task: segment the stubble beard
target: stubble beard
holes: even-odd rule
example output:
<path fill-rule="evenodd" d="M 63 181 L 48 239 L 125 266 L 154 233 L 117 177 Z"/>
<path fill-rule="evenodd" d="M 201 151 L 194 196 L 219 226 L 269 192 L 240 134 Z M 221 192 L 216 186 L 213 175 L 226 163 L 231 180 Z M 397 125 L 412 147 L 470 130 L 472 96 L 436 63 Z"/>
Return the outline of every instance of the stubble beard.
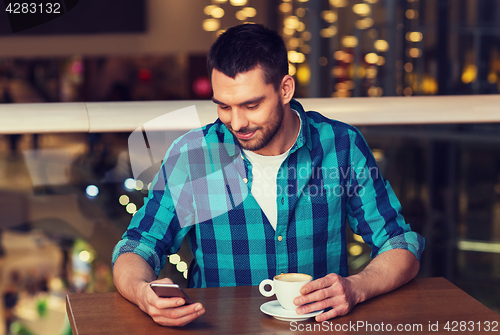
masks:
<path fill-rule="evenodd" d="M 247 128 L 242 129 L 237 133 L 250 133 L 262 129 L 262 135 L 258 138 L 247 140 L 243 140 L 236 137 L 239 143 L 241 148 L 251 151 L 257 151 L 267 146 L 274 138 L 277 134 L 281 126 L 283 120 L 284 112 L 284 108 L 278 100 L 274 115 L 275 117 L 269 122 L 269 126 L 265 127 Z M 227 128 L 234 134 L 234 130 L 229 127 Z"/>

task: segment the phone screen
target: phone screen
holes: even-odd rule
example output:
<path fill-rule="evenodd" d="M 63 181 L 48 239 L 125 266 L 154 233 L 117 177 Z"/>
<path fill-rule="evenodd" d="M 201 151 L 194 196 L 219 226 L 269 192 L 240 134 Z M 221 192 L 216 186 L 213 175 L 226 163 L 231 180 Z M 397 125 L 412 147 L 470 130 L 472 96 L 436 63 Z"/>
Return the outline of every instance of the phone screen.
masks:
<path fill-rule="evenodd" d="M 153 283 L 151 283 L 150 286 L 155 293 L 160 297 L 179 297 L 184 299 L 187 305 L 188 304 L 192 304 L 193 302 L 192 300 L 187 294 L 179 285 L 175 284 Z"/>

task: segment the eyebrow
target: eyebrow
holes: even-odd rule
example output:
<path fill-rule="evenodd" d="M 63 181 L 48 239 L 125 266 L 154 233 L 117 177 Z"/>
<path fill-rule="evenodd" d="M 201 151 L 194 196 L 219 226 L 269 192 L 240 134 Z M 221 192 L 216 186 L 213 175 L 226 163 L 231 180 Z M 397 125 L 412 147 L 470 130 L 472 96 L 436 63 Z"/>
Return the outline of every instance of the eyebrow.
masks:
<path fill-rule="evenodd" d="M 260 96 L 262 97 L 258 97 L 250 99 L 239 104 L 237 105 L 242 106 L 249 105 L 253 104 L 258 103 L 261 101 L 266 97 L 264 96 Z M 226 104 L 212 97 L 212 101 L 216 104 L 222 105 L 226 105 Z"/>

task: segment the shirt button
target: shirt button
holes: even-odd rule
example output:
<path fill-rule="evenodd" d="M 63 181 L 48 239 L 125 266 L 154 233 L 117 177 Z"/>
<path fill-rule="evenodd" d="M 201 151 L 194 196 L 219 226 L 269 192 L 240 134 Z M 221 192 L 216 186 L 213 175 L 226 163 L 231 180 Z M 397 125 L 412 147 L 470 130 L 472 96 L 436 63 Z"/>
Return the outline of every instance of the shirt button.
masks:
<path fill-rule="evenodd" d="M 284 238 L 280 235 L 279 237 L 278 235 L 278 241 L 280 241 L 280 243 L 283 239 Z"/>
<path fill-rule="evenodd" d="M 284 203 L 284 197 L 282 197 L 281 202 L 283 206 Z"/>
<path fill-rule="evenodd" d="M 248 179 L 247 178 L 243 178 L 243 180 L 245 184 L 248 183 Z"/>

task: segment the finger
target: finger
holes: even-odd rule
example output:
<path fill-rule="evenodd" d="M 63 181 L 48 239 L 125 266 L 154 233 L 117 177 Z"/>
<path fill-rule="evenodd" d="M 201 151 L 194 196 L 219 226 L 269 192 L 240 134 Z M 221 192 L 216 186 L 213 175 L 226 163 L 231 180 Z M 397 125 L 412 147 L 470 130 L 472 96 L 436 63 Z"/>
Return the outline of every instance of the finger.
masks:
<path fill-rule="evenodd" d="M 302 304 L 309 302 L 319 301 L 332 297 L 345 297 L 345 290 L 344 286 L 340 285 L 340 283 L 335 283 L 331 286 L 320 290 L 313 291 L 313 292 L 308 294 L 302 298 L 306 301 Z"/>
<path fill-rule="evenodd" d="M 305 314 L 313 312 L 320 310 L 326 309 L 326 308 L 334 306 L 334 303 L 333 298 L 330 298 L 305 305 L 298 307 L 296 311 L 298 315 L 299 314 Z"/>
<path fill-rule="evenodd" d="M 196 304 L 197 306 L 195 312 L 185 315 L 176 311 L 175 312 L 170 310 L 167 316 L 161 314 L 153 317 L 153 320 L 158 323 L 165 326 L 183 326 L 191 322 L 197 318 L 205 313 L 205 309 L 203 308 L 201 304 Z"/>
<path fill-rule="evenodd" d="M 327 286 L 323 288 L 314 290 L 310 293 L 298 297 L 294 299 L 294 303 L 298 306 L 313 302 L 320 301 L 331 297 L 344 295 L 344 287 L 337 282 L 332 284 L 331 286 Z"/>
<path fill-rule="evenodd" d="M 197 304 L 193 304 L 185 306 L 160 310 L 160 314 L 168 318 L 172 319 L 176 319 L 184 317 L 191 314 L 195 314 L 200 311 L 205 309 L 203 307 L 200 303 L 195 303 Z"/>
<path fill-rule="evenodd" d="M 349 306 L 345 296 L 334 296 L 327 299 L 321 300 L 316 302 L 301 306 L 296 310 L 298 314 L 305 314 L 320 310 L 326 309 L 330 307 L 334 307 L 335 308 L 343 306 Z"/>
<path fill-rule="evenodd" d="M 293 301 L 295 305 L 299 306 L 313 301 L 311 297 L 307 296 L 310 292 L 314 292 L 323 288 L 326 287 L 326 284 L 323 278 L 307 283 L 300 289 L 301 296 L 297 297 Z"/>
<path fill-rule="evenodd" d="M 306 304 L 313 302 L 316 302 L 324 300 L 333 296 L 333 292 L 330 288 L 326 288 L 326 289 L 317 290 L 310 293 L 306 295 L 300 296 L 294 299 L 294 303 L 298 306 Z"/>
<path fill-rule="evenodd" d="M 315 317 L 315 321 L 320 322 L 325 321 L 336 317 L 345 315 L 349 312 L 349 308 L 346 306 L 338 306 L 326 312 L 320 314 Z"/>
<path fill-rule="evenodd" d="M 184 299 L 179 297 L 175 297 L 167 298 L 168 297 L 161 298 L 157 297 L 151 301 L 151 305 L 159 309 L 163 309 L 174 308 L 183 306 L 187 307 L 191 307 L 192 310 L 193 309 L 197 306 L 193 306 L 196 304 L 191 304 L 187 305 Z"/>
<path fill-rule="evenodd" d="M 177 297 L 158 297 L 158 296 L 154 291 L 150 289 L 147 293 L 146 300 L 149 305 L 154 307 L 158 309 L 172 308 L 181 306 L 185 304 L 185 302 L 183 298 Z"/>
<path fill-rule="evenodd" d="M 172 297 L 170 298 L 158 298 L 153 301 L 152 300 L 152 305 L 157 308 L 162 309 L 173 308 L 182 306 L 186 303 L 185 302 L 183 298 L 176 297 Z"/>
<path fill-rule="evenodd" d="M 338 275 L 333 273 L 326 276 L 316 280 L 310 282 L 306 284 L 301 288 L 300 293 L 304 295 L 314 291 L 328 287 L 340 281 L 340 276 L 338 276 Z"/>
<path fill-rule="evenodd" d="M 158 309 L 154 307 L 151 309 L 149 314 L 155 319 L 170 320 L 180 319 L 185 317 L 189 315 L 197 314 L 199 312 L 204 311 L 203 306 L 199 303 L 195 303 L 197 304 L 193 304 L 185 306 L 172 308 L 162 309 Z"/>

